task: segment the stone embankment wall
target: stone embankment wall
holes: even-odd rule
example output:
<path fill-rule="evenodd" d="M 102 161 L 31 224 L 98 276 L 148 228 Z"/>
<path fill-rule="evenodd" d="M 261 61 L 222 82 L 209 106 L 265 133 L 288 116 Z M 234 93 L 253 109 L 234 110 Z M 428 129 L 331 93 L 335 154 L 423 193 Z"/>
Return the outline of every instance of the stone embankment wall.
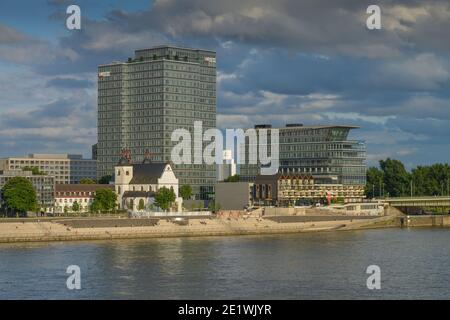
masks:
<path fill-rule="evenodd" d="M 417 216 L 406 216 L 397 218 L 399 227 L 403 227 L 450 227 L 450 215 L 419 215 Z"/>

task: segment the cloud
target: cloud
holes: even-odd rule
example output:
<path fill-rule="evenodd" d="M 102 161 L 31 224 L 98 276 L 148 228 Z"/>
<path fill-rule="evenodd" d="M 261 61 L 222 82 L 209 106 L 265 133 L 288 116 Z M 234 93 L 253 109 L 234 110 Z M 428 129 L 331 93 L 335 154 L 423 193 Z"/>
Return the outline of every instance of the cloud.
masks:
<path fill-rule="evenodd" d="M 25 35 L 15 30 L 4 25 L 0 25 L 0 45 L 10 44 L 14 44 L 22 42 L 26 40 L 27 38 Z"/>
<path fill-rule="evenodd" d="M 78 56 L 74 50 L 67 48 L 56 47 L 48 42 L 33 38 L 12 28 L 0 24 L 0 61 L 4 61 L 15 64 L 38 65 L 45 65 L 51 63 L 57 59 L 64 59 L 72 62 L 76 60 Z"/>
<path fill-rule="evenodd" d="M 450 2 L 442 0 L 393 0 L 377 1 L 382 9 L 382 30 L 370 31 L 365 27 L 366 7 L 374 1 L 280 0 L 235 0 L 223 1 L 197 0 L 156 0 L 148 10 L 129 12 L 116 7 L 101 18 L 83 17 L 82 31 L 73 32 L 61 31 L 53 43 L 0 24 L 0 62 L 4 65 L 0 79 L 0 131 L 6 137 L 0 144 L 3 153 L 18 150 L 27 153 L 37 150 L 87 150 L 95 142 L 96 96 L 96 73 L 98 65 L 129 58 L 136 49 L 166 44 L 212 49 L 217 51 L 218 71 L 218 112 L 217 123 L 221 128 L 250 127 L 258 123 L 272 123 L 275 127 L 290 122 L 310 124 L 342 123 L 360 125 L 361 129 L 352 133 L 352 138 L 367 140 L 369 163 L 387 155 L 414 162 L 446 161 L 450 155 L 447 141 L 450 116 L 450 42 L 444 40 L 450 38 Z M 65 0 L 48 0 L 54 9 L 65 5 Z M 60 19 L 65 16 L 55 12 L 49 14 L 50 19 Z"/>
<path fill-rule="evenodd" d="M 57 77 L 52 79 L 47 82 L 47 87 L 66 88 L 80 89 L 81 88 L 90 88 L 94 87 L 95 84 L 90 80 L 86 79 L 82 79 L 66 78 Z"/>
<path fill-rule="evenodd" d="M 436 32 L 446 39 L 449 35 L 449 20 L 450 4 L 444 0 L 422 1 L 406 1 L 402 0 L 378 1 L 383 13 L 382 19 L 383 27 L 382 31 L 372 32 L 365 27 L 367 16 L 366 9 L 372 1 L 348 1 L 344 2 L 319 0 L 288 1 L 252 0 L 231 0 L 224 2 L 205 0 L 178 1 L 174 0 L 161 0 L 155 2 L 151 10 L 137 13 L 128 13 L 116 9 L 108 18 L 125 30 L 151 29 L 178 39 L 191 37 L 216 38 L 222 39 L 221 44 L 242 43 L 266 47 L 281 47 L 304 52 L 328 54 L 341 54 L 374 58 L 399 56 L 403 50 L 409 50 L 413 45 L 415 50 L 428 51 L 438 48 L 448 51 L 450 47 L 446 41 L 437 41 L 426 35 Z"/>
<path fill-rule="evenodd" d="M 447 63 L 435 55 L 430 53 L 426 53 L 403 59 L 386 62 L 377 72 L 374 77 L 374 82 L 385 88 L 393 86 L 397 88 L 419 91 L 435 91 L 448 84 L 450 78 L 450 74 Z"/>

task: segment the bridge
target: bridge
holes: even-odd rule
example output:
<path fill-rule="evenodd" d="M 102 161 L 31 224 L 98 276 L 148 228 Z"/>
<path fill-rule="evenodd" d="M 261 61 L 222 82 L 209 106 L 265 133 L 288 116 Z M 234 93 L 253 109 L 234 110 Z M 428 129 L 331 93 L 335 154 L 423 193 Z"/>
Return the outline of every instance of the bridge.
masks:
<path fill-rule="evenodd" d="M 421 197 L 407 197 L 385 198 L 380 200 L 385 202 L 394 207 L 400 207 L 404 208 L 409 207 L 450 207 L 450 196 L 433 196 L 435 197 L 427 196 Z"/>

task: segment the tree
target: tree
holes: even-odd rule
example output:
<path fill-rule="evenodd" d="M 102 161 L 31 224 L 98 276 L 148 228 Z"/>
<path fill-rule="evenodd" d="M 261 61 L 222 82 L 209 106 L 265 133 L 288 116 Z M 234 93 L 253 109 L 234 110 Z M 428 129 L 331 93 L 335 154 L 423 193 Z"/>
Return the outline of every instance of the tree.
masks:
<path fill-rule="evenodd" d="M 80 206 L 77 201 L 75 201 L 72 206 L 72 211 L 75 212 L 75 213 L 80 211 Z"/>
<path fill-rule="evenodd" d="M 105 212 L 112 211 L 116 206 L 117 196 L 115 192 L 109 189 L 100 189 L 96 191 L 93 202 L 93 208 L 96 210 L 93 212 L 103 211 L 107 211 Z"/>
<path fill-rule="evenodd" d="M 377 196 L 388 193 L 391 196 L 437 196 L 450 194 L 450 166 L 447 164 L 438 163 L 428 166 L 419 166 L 412 168 L 411 172 L 407 172 L 402 162 L 388 158 L 380 161 L 380 169 L 376 168 L 369 168 L 367 171 L 367 182 L 365 192 L 368 197 Z"/>
<path fill-rule="evenodd" d="M 418 195 L 438 196 L 439 195 L 448 195 L 450 191 L 450 166 L 447 164 L 442 164 L 438 163 L 430 166 L 419 166 L 413 169 L 411 175 L 410 187 L 412 186 L 413 194 Z"/>
<path fill-rule="evenodd" d="M 143 209 L 144 211 L 145 207 L 144 201 L 145 200 L 141 199 L 140 198 L 138 206 L 138 210 L 142 211 Z"/>
<path fill-rule="evenodd" d="M 31 171 L 33 175 L 44 175 L 47 173 L 40 171 L 38 167 L 34 167 L 26 166 L 22 168 L 22 171 Z"/>
<path fill-rule="evenodd" d="M 90 212 L 93 213 L 97 213 L 101 211 L 100 203 L 94 199 L 89 207 Z"/>
<path fill-rule="evenodd" d="M 156 205 L 163 210 L 167 210 L 175 200 L 176 198 L 174 191 L 165 187 L 162 187 L 156 192 L 155 197 L 155 205 Z"/>
<path fill-rule="evenodd" d="M 236 175 L 231 176 L 223 180 L 225 181 L 222 182 L 239 182 L 239 175 L 236 174 Z"/>
<path fill-rule="evenodd" d="M 98 183 L 101 184 L 109 184 L 109 183 L 112 179 L 112 175 L 104 175 L 106 176 L 102 176 L 99 180 Z"/>
<path fill-rule="evenodd" d="M 387 158 L 386 160 L 380 160 L 380 167 L 383 172 L 384 181 L 386 193 L 390 196 L 395 197 L 405 195 L 405 193 L 408 189 L 410 179 L 409 174 L 406 170 L 402 162 L 394 159 Z"/>
<path fill-rule="evenodd" d="M 187 200 L 191 198 L 192 194 L 192 187 L 189 185 L 184 185 L 180 187 L 179 192 L 183 200 Z"/>
<path fill-rule="evenodd" d="M 381 196 L 381 189 L 384 179 L 383 172 L 379 169 L 375 167 L 372 167 L 367 170 L 366 176 L 367 174 L 367 180 L 365 190 L 366 197 L 368 197 L 373 198 L 377 196 Z"/>
<path fill-rule="evenodd" d="M 84 178 L 80 180 L 80 184 L 94 184 L 96 183 L 93 179 L 89 178 Z"/>
<path fill-rule="evenodd" d="M 8 209 L 13 211 L 17 213 L 25 213 L 29 211 L 35 210 L 37 206 L 37 198 L 35 189 L 30 181 L 23 177 L 14 177 L 7 181 L 2 190 L 3 199 Z"/>

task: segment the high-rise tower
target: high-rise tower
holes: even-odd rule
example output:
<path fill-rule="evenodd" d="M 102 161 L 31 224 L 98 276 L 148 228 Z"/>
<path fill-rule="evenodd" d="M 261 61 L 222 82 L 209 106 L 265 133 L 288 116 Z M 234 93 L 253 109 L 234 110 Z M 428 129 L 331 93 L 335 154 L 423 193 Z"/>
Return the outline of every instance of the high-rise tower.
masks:
<path fill-rule="evenodd" d="M 183 48 L 171 46 L 161 46 L 148 49 L 136 50 L 134 58 L 129 58 L 127 62 L 116 62 L 99 66 L 98 81 L 98 143 L 97 147 L 98 167 L 98 177 L 114 174 L 114 165 L 118 162 L 121 148 L 129 148 L 134 161 L 142 161 L 146 150 L 150 151 L 152 162 L 170 162 L 172 147 L 178 142 L 171 142 L 172 131 L 179 128 L 189 129 L 193 137 L 194 121 L 202 121 L 203 130 L 216 127 L 216 55 L 214 51 Z M 193 193 L 197 198 L 207 198 L 212 193 L 215 180 L 215 166 L 203 164 L 172 165 L 181 185 L 192 185 Z"/>

